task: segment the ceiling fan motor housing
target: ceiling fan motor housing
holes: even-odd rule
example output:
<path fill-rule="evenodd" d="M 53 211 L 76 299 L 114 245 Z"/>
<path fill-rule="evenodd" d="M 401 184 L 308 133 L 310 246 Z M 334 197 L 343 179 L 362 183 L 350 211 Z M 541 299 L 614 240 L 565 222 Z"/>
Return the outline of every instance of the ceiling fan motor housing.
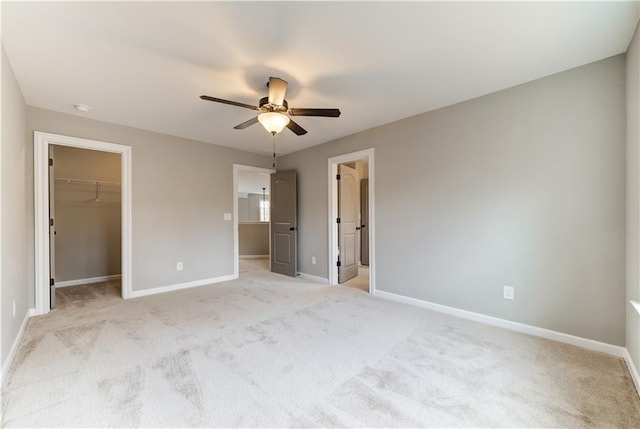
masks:
<path fill-rule="evenodd" d="M 286 113 L 288 110 L 288 104 L 286 100 L 283 100 L 283 105 L 276 105 L 269 103 L 269 97 L 262 97 L 259 102 L 259 110 L 266 112 L 273 112 Z"/>

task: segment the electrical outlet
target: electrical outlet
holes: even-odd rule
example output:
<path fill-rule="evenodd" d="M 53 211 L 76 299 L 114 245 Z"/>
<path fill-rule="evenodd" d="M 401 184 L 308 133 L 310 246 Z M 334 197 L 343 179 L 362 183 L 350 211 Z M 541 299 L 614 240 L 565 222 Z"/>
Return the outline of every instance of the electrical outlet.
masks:
<path fill-rule="evenodd" d="M 177 262 L 176 266 L 176 270 L 178 271 L 182 271 L 183 269 L 183 262 L 179 261 L 181 262 Z"/>
<path fill-rule="evenodd" d="M 311 261 L 312 264 L 316 264 L 317 262 L 316 257 L 314 256 L 312 256 Z"/>
<path fill-rule="evenodd" d="M 510 300 L 514 300 L 514 287 L 505 285 L 504 287 L 503 285 L 503 295 L 504 299 Z"/>
<path fill-rule="evenodd" d="M 15 319 L 16 313 L 16 304 L 15 300 L 13 300 L 12 307 L 12 315 Z"/>

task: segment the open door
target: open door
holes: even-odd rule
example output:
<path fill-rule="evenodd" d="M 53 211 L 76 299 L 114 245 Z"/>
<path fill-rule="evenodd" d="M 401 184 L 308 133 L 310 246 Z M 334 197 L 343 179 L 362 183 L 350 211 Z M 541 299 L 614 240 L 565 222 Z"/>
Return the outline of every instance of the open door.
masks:
<path fill-rule="evenodd" d="M 338 170 L 339 174 L 338 187 L 338 237 L 339 253 L 338 282 L 343 283 L 357 276 L 358 274 L 358 240 L 357 229 L 359 226 L 358 208 L 360 201 L 358 194 L 359 190 L 359 185 L 357 171 L 345 165 L 341 164 Z"/>
<path fill-rule="evenodd" d="M 361 248 L 360 252 L 361 258 L 361 264 L 367 266 L 369 265 L 369 242 L 368 223 L 369 200 L 368 202 L 369 186 L 368 179 L 362 179 L 361 182 L 360 200 L 361 214 L 361 225 L 360 236 Z"/>
<path fill-rule="evenodd" d="M 55 184 L 54 169 L 54 145 L 48 145 L 49 159 L 49 165 L 48 169 L 49 181 L 49 247 L 50 293 L 50 307 L 52 310 L 55 306 L 55 233 L 56 235 L 55 226 L 55 199 L 54 188 Z"/>
<path fill-rule="evenodd" d="M 271 174 L 270 228 L 271 232 L 271 271 L 277 273 L 295 277 L 297 273 L 297 184 L 295 171 L 284 171 Z"/>

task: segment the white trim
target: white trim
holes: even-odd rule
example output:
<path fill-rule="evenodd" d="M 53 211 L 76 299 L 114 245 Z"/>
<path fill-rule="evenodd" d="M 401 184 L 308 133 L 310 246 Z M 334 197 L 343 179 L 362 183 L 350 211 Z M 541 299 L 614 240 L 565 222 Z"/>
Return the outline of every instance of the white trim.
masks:
<path fill-rule="evenodd" d="M 369 293 L 374 296 L 376 294 L 375 277 L 375 177 L 374 158 L 375 150 L 373 148 L 363 150 L 334 157 L 328 159 L 328 246 L 329 276 L 328 281 L 330 285 L 338 285 L 338 273 L 337 264 L 338 256 L 337 233 L 337 225 L 335 221 L 337 217 L 338 204 L 337 195 L 337 182 L 336 177 L 338 168 L 338 164 L 362 160 L 366 160 L 368 164 L 369 196 L 369 222 L 368 226 L 369 240 Z"/>
<path fill-rule="evenodd" d="M 376 297 L 392 301 L 411 305 L 466 319 L 519 332 L 585 348 L 591 350 L 605 353 L 622 358 L 625 357 L 626 348 L 551 330 L 498 318 L 460 309 L 391 293 L 382 291 L 376 291 Z"/>
<path fill-rule="evenodd" d="M 133 291 L 130 297 L 135 298 L 152 295 L 174 291 L 218 283 L 237 279 L 237 276 L 233 275 L 226 275 L 213 278 L 199 280 L 154 288 Z"/>
<path fill-rule="evenodd" d="M 637 392 L 640 393 L 640 375 L 629 353 L 628 349 L 625 348 L 624 357 L 625 362 L 631 375 L 633 381 Z"/>
<path fill-rule="evenodd" d="M 2 371 L 0 374 L 0 385 L 2 385 L 8 372 L 10 368 L 18 348 L 22 340 L 27 325 L 30 318 L 37 314 L 34 308 L 30 308 L 25 315 L 19 330 L 13 343 L 7 356 L 7 359 L 2 367 Z"/>
<path fill-rule="evenodd" d="M 267 259 L 271 256 L 267 254 L 268 255 L 239 255 L 239 258 L 242 259 Z"/>
<path fill-rule="evenodd" d="M 276 170 L 266 168 L 250 166 L 239 164 L 233 164 L 233 223 L 234 245 L 233 251 L 234 259 L 234 274 L 235 278 L 239 278 L 239 249 L 238 226 L 238 172 L 243 171 L 266 174 L 272 174 L 276 172 Z"/>
<path fill-rule="evenodd" d="M 624 349 L 624 360 L 631 375 L 631 379 L 633 380 L 633 383 L 636 387 L 636 391 L 640 394 L 640 374 L 638 373 L 638 369 L 633 362 L 629 353 L 629 349 Z"/>
<path fill-rule="evenodd" d="M 121 279 L 122 276 L 119 274 L 115 275 L 101 276 L 96 277 L 80 279 L 55 282 L 55 288 L 61 288 L 80 285 L 90 284 L 108 281 L 113 280 Z"/>
<path fill-rule="evenodd" d="M 48 174 L 48 149 L 51 144 L 117 153 L 121 155 L 121 208 L 122 260 L 121 264 L 122 278 L 122 298 L 126 299 L 130 297 L 132 292 L 132 164 L 132 150 L 130 146 L 35 131 L 34 136 L 34 203 L 35 225 L 35 311 L 38 316 L 49 312 L 50 289 L 49 284 L 49 202 L 48 189 L 49 185 Z"/>
<path fill-rule="evenodd" d="M 329 282 L 327 278 L 322 277 L 304 273 L 299 272 L 297 275 L 299 278 L 310 281 L 325 284 L 329 284 Z"/>
<path fill-rule="evenodd" d="M 640 314 L 640 302 L 634 301 L 635 300 L 631 300 L 629 301 L 633 308 Z"/>

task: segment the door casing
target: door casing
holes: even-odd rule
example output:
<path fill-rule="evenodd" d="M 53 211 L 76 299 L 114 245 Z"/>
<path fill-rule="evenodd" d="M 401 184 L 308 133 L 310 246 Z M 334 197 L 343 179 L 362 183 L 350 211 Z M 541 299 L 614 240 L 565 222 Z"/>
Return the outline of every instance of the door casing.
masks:
<path fill-rule="evenodd" d="M 375 177 L 374 158 L 375 152 L 374 148 L 353 152 L 334 157 L 328 159 L 328 251 L 329 273 L 329 285 L 338 285 L 338 269 L 337 265 L 338 257 L 338 233 L 336 220 L 338 216 L 338 186 L 336 178 L 339 164 L 363 160 L 368 163 L 369 194 L 369 223 L 368 227 L 369 247 L 369 293 L 374 296 L 376 290 L 375 279 Z"/>

